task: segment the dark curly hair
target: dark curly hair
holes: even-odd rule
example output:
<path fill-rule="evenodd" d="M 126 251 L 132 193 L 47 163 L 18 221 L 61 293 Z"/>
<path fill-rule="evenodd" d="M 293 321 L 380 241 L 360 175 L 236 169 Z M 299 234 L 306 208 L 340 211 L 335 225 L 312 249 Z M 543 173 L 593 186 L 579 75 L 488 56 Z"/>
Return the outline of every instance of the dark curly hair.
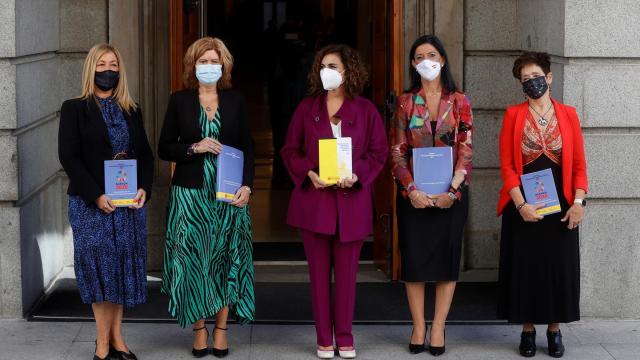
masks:
<path fill-rule="evenodd" d="M 546 76 L 551 70 L 551 63 L 549 54 L 545 52 L 524 52 L 515 60 L 512 71 L 513 75 L 516 79 L 521 80 L 521 72 L 524 67 L 531 64 L 539 66 L 543 71 Z"/>
<path fill-rule="evenodd" d="M 321 64 L 323 58 L 329 54 L 335 54 L 339 56 L 345 68 L 343 76 L 344 80 L 342 85 L 344 90 L 345 96 L 351 99 L 361 94 L 368 81 L 368 69 L 362 61 L 358 52 L 347 45 L 339 44 L 332 44 L 325 47 L 318 51 L 313 62 L 308 78 L 309 82 L 309 95 L 314 96 L 319 96 L 325 92 L 320 76 Z"/>

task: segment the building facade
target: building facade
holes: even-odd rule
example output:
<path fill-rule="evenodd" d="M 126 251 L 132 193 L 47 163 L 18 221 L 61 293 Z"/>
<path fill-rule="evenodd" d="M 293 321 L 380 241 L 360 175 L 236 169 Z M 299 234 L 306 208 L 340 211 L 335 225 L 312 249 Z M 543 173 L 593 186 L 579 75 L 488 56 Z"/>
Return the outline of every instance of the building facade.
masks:
<path fill-rule="evenodd" d="M 582 312 L 585 317 L 614 318 L 640 318 L 640 222 L 636 218 L 640 208 L 640 190 L 632 185 L 640 175 L 640 87 L 640 21 L 640 3 L 632 0 L 402 0 L 405 54 L 417 34 L 436 33 L 446 43 L 457 80 L 472 100 L 475 118 L 475 154 L 470 213 L 464 245 L 464 271 L 479 270 L 495 275 L 498 264 L 500 219 L 495 216 L 500 177 L 497 139 L 505 106 L 523 101 L 521 89 L 511 74 L 512 63 L 522 50 L 548 51 L 552 56 L 554 79 L 552 89 L 554 97 L 577 108 L 583 125 L 590 183 L 587 217 L 581 227 Z M 61 101 L 79 95 L 82 62 L 92 44 L 109 41 L 121 49 L 128 69 L 133 95 L 141 104 L 150 141 L 155 145 L 169 93 L 169 0 L 0 0 L 0 170 L 3 176 L 0 180 L 0 317 L 22 317 L 35 304 L 63 267 L 73 264 L 73 251 L 67 217 L 66 177 L 57 158 L 57 130 Z M 170 171 L 167 164 L 158 160 L 154 198 L 149 205 L 149 270 L 161 269 L 164 226 L 164 211 Z"/>

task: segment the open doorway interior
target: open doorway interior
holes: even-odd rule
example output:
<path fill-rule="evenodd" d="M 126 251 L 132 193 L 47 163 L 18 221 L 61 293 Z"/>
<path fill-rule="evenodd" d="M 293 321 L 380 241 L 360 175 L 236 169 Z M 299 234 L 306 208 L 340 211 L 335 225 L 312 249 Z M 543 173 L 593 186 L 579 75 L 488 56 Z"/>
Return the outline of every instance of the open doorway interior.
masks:
<path fill-rule="evenodd" d="M 245 95 L 249 109 L 251 131 L 256 143 L 256 175 L 251 203 L 256 261 L 304 261 L 304 255 L 297 231 L 286 225 L 286 215 L 290 193 L 293 187 L 279 154 L 284 141 L 291 116 L 298 104 L 307 94 L 307 76 L 316 52 L 324 46 L 333 43 L 345 43 L 359 50 L 366 63 L 370 63 L 372 42 L 372 1 L 352 0 L 287 0 L 273 1 L 251 0 L 238 1 L 220 0 L 205 1 L 203 34 L 218 37 L 226 43 L 234 57 L 233 87 Z M 372 260 L 372 244 L 369 238 L 360 258 L 366 262 Z M 370 97 L 370 89 L 364 96 Z"/>

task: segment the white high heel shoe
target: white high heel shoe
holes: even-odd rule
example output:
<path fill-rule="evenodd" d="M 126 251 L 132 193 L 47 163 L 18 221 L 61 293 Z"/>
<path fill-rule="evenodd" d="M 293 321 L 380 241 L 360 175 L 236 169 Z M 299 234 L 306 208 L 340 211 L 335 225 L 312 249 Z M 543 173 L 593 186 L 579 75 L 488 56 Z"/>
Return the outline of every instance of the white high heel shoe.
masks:
<path fill-rule="evenodd" d="M 317 349 L 317 357 L 321 359 L 333 359 L 335 355 L 335 350 L 333 349 L 329 350 L 325 350 Z"/>
<path fill-rule="evenodd" d="M 338 352 L 339 352 L 339 356 L 343 359 L 352 359 L 356 358 L 356 352 L 355 347 L 350 350 L 343 350 L 339 349 Z"/>

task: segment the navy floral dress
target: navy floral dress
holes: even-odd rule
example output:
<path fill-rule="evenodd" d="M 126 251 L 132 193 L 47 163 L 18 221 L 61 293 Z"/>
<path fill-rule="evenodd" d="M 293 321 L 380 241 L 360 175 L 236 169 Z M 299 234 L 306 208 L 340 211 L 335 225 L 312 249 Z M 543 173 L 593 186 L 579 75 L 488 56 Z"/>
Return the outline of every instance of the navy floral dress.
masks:
<path fill-rule="evenodd" d="M 69 196 L 69 219 L 73 233 L 75 269 L 76 278 L 82 300 L 86 304 L 106 301 L 131 307 L 146 302 L 147 293 L 146 272 L 146 244 L 147 236 L 145 207 L 141 209 L 117 208 L 112 214 L 105 214 L 93 204 L 88 205 L 78 196 Z M 107 127 L 114 154 L 129 151 L 129 135 L 128 126 L 122 111 L 112 97 L 104 99 L 97 98 L 100 106 L 102 117 Z"/>

